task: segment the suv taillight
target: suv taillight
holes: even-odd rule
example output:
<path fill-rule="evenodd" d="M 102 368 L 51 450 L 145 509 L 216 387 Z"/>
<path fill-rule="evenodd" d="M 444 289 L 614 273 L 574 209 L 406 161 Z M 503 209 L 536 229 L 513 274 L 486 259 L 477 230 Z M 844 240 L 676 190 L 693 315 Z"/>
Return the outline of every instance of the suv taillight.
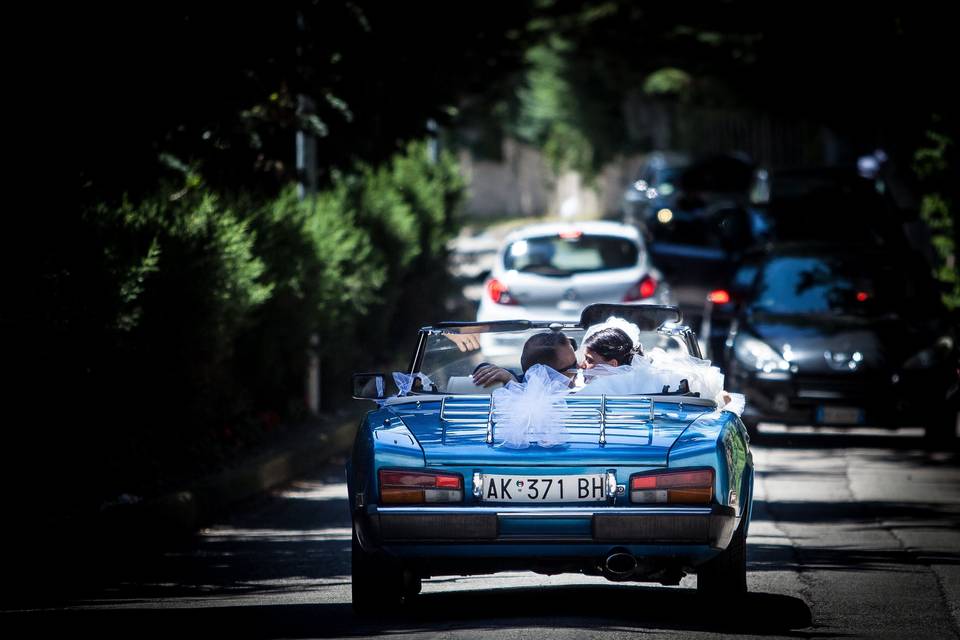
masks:
<path fill-rule="evenodd" d="M 417 471 L 393 470 L 379 470 L 381 504 L 407 504 L 463 502 L 463 484 L 462 477 L 458 474 L 429 473 Z"/>
<path fill-rule="evenodd" d="M 658 282 L 648 274 L 643 279 L 629 289 L 622 300 L 625 302 L 631 302 L 646 299 L 651 297 L 655 294 Z"/>
<path fill-rule="evenodd" d="M 728 304 L 730 301 L 730 295 L 726 290 L 718 289 L 710 292 L 707 298 L 709 302 L 718 305 Z"/>

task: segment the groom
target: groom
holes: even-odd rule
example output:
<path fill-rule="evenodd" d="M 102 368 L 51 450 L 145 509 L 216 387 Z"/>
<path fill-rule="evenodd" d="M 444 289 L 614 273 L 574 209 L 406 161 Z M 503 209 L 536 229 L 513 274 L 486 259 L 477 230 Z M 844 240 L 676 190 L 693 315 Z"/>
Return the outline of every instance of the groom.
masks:
<path fill-rule="evenodd" d="M 572 343 L 566 335 L 559 331 L 549 331 L 531 336 L 524 345 L 521 356 L 521 367 L 524 374 L 535 364 L 542 364 L 550 367 L 570 378 L 576 375 L 578 363 Z M 475 385 L 485 387 L 498 383 L 505 384 L 516 379 L 513 373 L 506 369 L 486 363 L 477 366 L 473 374 L 473 381 Z"/>

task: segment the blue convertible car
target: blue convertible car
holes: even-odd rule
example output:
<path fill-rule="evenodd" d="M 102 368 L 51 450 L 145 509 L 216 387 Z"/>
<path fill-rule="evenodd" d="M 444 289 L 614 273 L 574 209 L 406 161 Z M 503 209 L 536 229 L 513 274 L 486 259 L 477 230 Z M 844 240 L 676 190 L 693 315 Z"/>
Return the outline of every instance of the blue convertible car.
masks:
<path fill-rule="evenodd" d="M 746 591 L 746 542 L 753 492 L 753 466 L 746 429 L 736 415 L 691 392 L 648 389 L 625 395 L 590 395 L 590 384 L 563 394 L 558 423 L 567 437 L 559 445 L 504 446 L 501 424 L 511 418 L 497 408 L 498 393 L 474 385 L 471 374 L 483 362 L 518 371 L 522 346 L 533 333 L 560 332 L 575 342 L 587 328 L 614 314 L 637 325 L 644 351 L 655 349 L 701 357 L 693 332 L 679 324 L 681 313 L 671 306 L 590 305 L 576 324 L 517 321 L 481 323 L 441 323 L 421 329 L 409 370 L 391 379 L 382 374 L 354 374 L 354 397 L 378 402 L 362 421 L 346 471 L 353 524 L 352 584 L 353 606 L 359 612 L 376 611 L 420 592 L 421 580 L 435 576 L 484 574 L 513 569 L 545 573 L 578 572 L 616 580 L 677 584 L 686 573 L 697 573 L 698 590 L 726 594 Z"/>

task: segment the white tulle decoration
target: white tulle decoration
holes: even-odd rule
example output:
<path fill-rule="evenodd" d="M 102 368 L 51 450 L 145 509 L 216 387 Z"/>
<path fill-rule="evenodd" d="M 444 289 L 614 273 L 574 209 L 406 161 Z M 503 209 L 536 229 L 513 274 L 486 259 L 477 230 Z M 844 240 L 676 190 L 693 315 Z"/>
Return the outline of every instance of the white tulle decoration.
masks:
<path fill-rule="evenodd" d="M 522 449 L 529 447 L 531 443 L 546 447 L 562 445 L 569 441 L 569 434 L 564 423 L 567 415 L 565 396 L 569 393 L 570 379 L 549 367 L 537 364 L 533 366 L 526 372 L 523 383 L 510 382 L 504 387 L 493 392 L 495 430 L 496 438 L 502 441 L 497 446 Z"/>
<path fill-rule="evenodd" d="M 723 394 L 724 374 L 708 360 L 700 359 L 685 353 L 675 352 L 667 352 L 659 348 L 653 350 L 649 355 L 649 360 L 656 370 L 669 372 L 680 379 L 687 379 L 690 391 L 700 393 L 700 397 L 716 401 L 721 407 L 724 403 Z"/>
<path fill-rule="evenodd" d="M 666 386 L 668 392 L 677 392 L 683 380 L 687 380 L 690 392 L 700 393 L 700 397 L 716 401 L 721 407 L 724 403 L 723 394 L 724 375 L 717 367 L 713 367 L 710 362 L 681 353 L 670 353 L 658 348 L 641 357 L 635 357 L 631 365 L 615 367 L 599 365 L 586 372 L 588 383 L 579 393 L 594 395 L 614 395 L 653 394 L 661 393 Z"/>
<path fill-rule="evenodd" d="M 393 372 L 392 375 L 395 383 L 398 389 L 398 396 L 408 395 L 413 386 L 414 380 L 419 379 L 422 383 L 423 389 L 428 390 L 433 389 L 433 384 L 428 376 L 420 372 L 413 375 L 400 372 Z"/>
<path fill-rule="evenodd" d="M 629 337 L 633 344 L 635 349 L 640 345 L 640 330 L 637 325 L 619 317 L 611 316 L 605 322 L 592 325 L 585 331 L 582 338 L 582 342 L 586 342 L 589 337 L 601 330 L 611 328 L 621 329 Z"/>
<path fill-rule="evenodd" d="M 727 404 L 722 406 L 723 410 L 731 412 L 740 417 L 745 407 L 745 397 L 743 394 L 735 393 L 728 393 L 730 400 Z"/>

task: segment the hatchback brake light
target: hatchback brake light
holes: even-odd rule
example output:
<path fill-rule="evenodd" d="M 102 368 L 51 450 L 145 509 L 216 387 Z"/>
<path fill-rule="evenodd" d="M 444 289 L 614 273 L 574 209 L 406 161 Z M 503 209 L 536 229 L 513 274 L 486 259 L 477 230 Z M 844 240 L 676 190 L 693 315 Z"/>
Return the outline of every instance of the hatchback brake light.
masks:
<path fill-rule="evenodd" d="M 638 474 L 631 477 L 630 486 L 631 502 L 640 503 L 707 504 L 713 499 L 714 472 L 711 468 L 691 471 L 673 471 Z"/>
<path fill-rule="evenodd" d="M 511 294 L 507 286 L 495 278 L 493 278 L 486 283 L 486 291 L 492 301 L 498 304 L 509 305 L 515 305 L 519 304 L 515 297 Z"/>
<path fill-rule="evenodd" d="M 649 298 L 655 294 L 658 284 L 656 280 L 648 274 L 643 279 L 629 289 L 622 300 L 625 302 L 631 302 Z"/>
<path fill-rule="evenodd" d="M 409 504 L 463 502 L 463 484 L 461 475 L 399 470 L 379 470 L 381 504 Z"/>

